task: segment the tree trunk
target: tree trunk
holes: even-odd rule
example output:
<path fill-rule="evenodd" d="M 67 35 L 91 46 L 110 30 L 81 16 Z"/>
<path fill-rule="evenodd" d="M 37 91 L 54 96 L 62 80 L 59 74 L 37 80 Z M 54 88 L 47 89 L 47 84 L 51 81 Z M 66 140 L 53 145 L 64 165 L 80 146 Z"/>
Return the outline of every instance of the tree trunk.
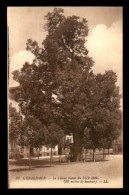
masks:
<path fill-rule="evenodd" d="M 40 153 L 40 147 L 39 149 L 38 156 L 38 160 L 37 165 L 39 165 L 39 161 Z"/>
<path fill-rule="evenodd" d="M 14 139 L 12 142 L 13 155 L 13 159 L 16 159 L 16 145 Z"/>
<path fill-rule="evenodd" d="M 104 157 L 104 153 L 105 149 L 103 149 L 103 160 L 105 156 Z"/>
<path fill-rule="evenodd" d="M 95 162 L 95 153 L 94 155 L 95 149 L 93 149 L 93 162 Z"/>
<path fill-rule="evenodd" d="M 31 168 L 31 149 L 29 147 L 30 152 L 30 156 L 29 163 L 29 171 Z"/>
<path fill-rule="evenodd" d="M 79 134 L 76 130 L 73 135 L 73 142 L 74 140 L 73 147 L 73 161 L 77 161 L 76 162 L 80 161 L 81 157 L 82 149 L 81 139 Z"/>
<path fill-rule="evenodd" d="M 59 156 L 59 164 L 60 162 L 60 154 Z"/>
<path fill-rule="evenodd" d="M 52 163 L 52 147 L 51 145 L 51 149 L 50 160 L 50 167 Z"/>
<path fill-rule="evenodd" d="M 40 147 L 39 149 L 38 155 L 38 159 L 39 161 L 40 153 Z"/>

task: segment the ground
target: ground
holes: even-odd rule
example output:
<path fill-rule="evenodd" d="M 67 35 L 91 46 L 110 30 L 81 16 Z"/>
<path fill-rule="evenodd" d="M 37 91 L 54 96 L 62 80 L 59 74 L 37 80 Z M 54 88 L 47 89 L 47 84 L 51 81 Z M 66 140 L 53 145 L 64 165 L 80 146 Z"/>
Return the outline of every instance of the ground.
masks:
<path fill-rule="evenodd" d="M 29 172 L 28 165 L 23 167 L 23 164 L 13 165 L 13 162 L 9 167 L 9 179 L 10 183 L 9 188 L 70 188 L 122 188 L 123 184 L 123 156 L 121 155 L 110 155 L 105 158 L 105 161 L 91 162 L 72 162 L 68 163 L 68 162 L 59 163 L 55 162 L 50 166 L 47 161 L 39 160 L 39 164 L 35 166 L 34 162 L 32 162 L 32 166 L 30 171 Z"/>

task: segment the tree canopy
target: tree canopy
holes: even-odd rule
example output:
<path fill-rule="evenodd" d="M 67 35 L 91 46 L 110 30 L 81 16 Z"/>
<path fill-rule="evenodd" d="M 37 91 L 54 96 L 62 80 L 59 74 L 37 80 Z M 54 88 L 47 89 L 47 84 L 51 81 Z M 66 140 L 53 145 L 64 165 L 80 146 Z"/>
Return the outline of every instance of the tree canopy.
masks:
<path fill-rule="evenodd" d="M 95 75 L 92 70 L 94 63 L 91 57 L 88 56 L 88 51 L 86 47 L 86 38 L 88 35 L 88 27 L 86 19 L 82 19 L 77 16 L 71 16 L 65 17 L 63 14 L 64 10 L 55 8 L 50 14 L 50 12 L 45 16 L 46 21 L 45 30 L 47 31 L 47 35 L 45 39 L 42 43 L 42 47 L 39 47 L 37 42 L 30 39 L 28 39 L 26 49 L 32 52 L 36 56 L 32 64 L 26 62 L 23 66 L 20 71 L 14 71 L 13 73 L 15 81 L 18 81 L 21 87 L 17 95 L 16 99 L 24 115 L 30 115 L 35 117 L 35 119 L 40 121 L 50 132 L 50 138 L 55 129 L 62 129 L 65 134 L 73 133 L 74 143 L 74 154 L 75 160 L 79 159 L 79 154 L 80 156 L 82 146 L 86 144 L 87 139 L 85 136 L 88 128 L 91 147 L 94 148 L 104 147 L 106 141 L 109 143 L 118 136 L 121 125 L 120 99 L 119 90 L 116 85 L 117 77 L 113 71 L 107 71 L 103 74 L 99 74 Z M 53 139 L 57 140 L 57 136 Z"/>

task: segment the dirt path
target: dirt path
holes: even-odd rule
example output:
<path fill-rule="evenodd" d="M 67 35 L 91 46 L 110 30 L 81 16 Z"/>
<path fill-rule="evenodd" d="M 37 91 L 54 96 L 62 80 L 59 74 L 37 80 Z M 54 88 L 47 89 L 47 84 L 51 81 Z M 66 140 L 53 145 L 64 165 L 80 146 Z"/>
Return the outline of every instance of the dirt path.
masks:
<path fill-rule="evenodd" d="M 87 162 L 71 163 L 49 166 L 40 166 L 29 171 L 27 167 L 25 169 L 17 171 L 10 171 L 9 175 L 10 183 L 10 188 L 43 188 L 65 188 L 69 187 L 74 188 L 92 188 L 90 187 L 99 188 L 105 187 L 108 188 L 117 188 L 117 187 L 121 188 L 122 186 L 123 178 L 122 180 L 123 170 L 123 162 L 122 155 L 117 155 L 113 156 L 114 155 L 110 156 L 108 161 L 98 162 Z"/>

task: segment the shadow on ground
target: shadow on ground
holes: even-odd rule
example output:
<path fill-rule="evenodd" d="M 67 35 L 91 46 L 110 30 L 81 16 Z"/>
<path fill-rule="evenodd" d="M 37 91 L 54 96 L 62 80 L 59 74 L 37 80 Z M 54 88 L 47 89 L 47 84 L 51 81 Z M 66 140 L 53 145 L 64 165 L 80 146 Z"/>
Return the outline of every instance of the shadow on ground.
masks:
<path fill-rule="evenodd" d="M 44 160 L 40 159 L 40 160 L 35 159 L 31 159 L 31 165 L 34 166 L 49 166 L 50 164 L 50 160 L 42 159 Z M 9 160 L 9 165 L 24 166 L 29 166 L 30 162 L 30 160 L 28 159 L 21 159 L 13 161 Z M 63 160 L 62 162 L 59 162 L 59 160 L 55 160 L 51 162 L 53 163 L 51 164 L 58 165 L 65 165 L 70 163 L 68 162 Z M 104 158 L 95 158 L 95 162 L 107 161 L 110 159 Z M 93 162 L 93 160 L 91 159 L 87 159 L 83 162 Z"/>
<path fill-rule="evenodd" d="M 16 172 L 25 171 L 29 171 L 30 169 L 30 171 L 35 169 L 33 168 L 28 169 L 30 168 L 17 168 L 15 169 L 8 170 L 11 172 Z"/>
<path fill-rule="evenodd" d="M 40 159 L 41 160 L 35 159 L 31 159 L 31 169 L 29 169 L 30 161 L 29 159 L 18 159 L 20 160 L 10 161 L 9 162 L 9 171 L 13 172 L 17 172 L 24 171 L 34 170 L 38 168 L 46 168 L 55 167 L 57 165 L 61 165 L 59 166 L 65 165 L 69 165 L 75 163 L 89 163 L 94 161 L 91 159 L 86 159 L 86 161 L 76 162 L 68 162 L 64 161 L 60 162 L 57 160 L 52 162 L 52 164 L 50 164 L 50 160 L 42 159 L 44 160 Z M 97 158 L 96 157 L 95 162 L 105 162 L 109 160 L 107 159 Z"/>
<path fill-rule="evenodd" d="M 10 161 L 9 159 L 9 165 L 23 166 L 29 166 L 30 162 L 30 160 L 28 159 L 18 159 L 20 160 Z M 31 165 L 46 165 L 50 164 L 50 161 L 39 160 L 35 159 L 37 160 L 33 159 L 31 161 Z"/>

